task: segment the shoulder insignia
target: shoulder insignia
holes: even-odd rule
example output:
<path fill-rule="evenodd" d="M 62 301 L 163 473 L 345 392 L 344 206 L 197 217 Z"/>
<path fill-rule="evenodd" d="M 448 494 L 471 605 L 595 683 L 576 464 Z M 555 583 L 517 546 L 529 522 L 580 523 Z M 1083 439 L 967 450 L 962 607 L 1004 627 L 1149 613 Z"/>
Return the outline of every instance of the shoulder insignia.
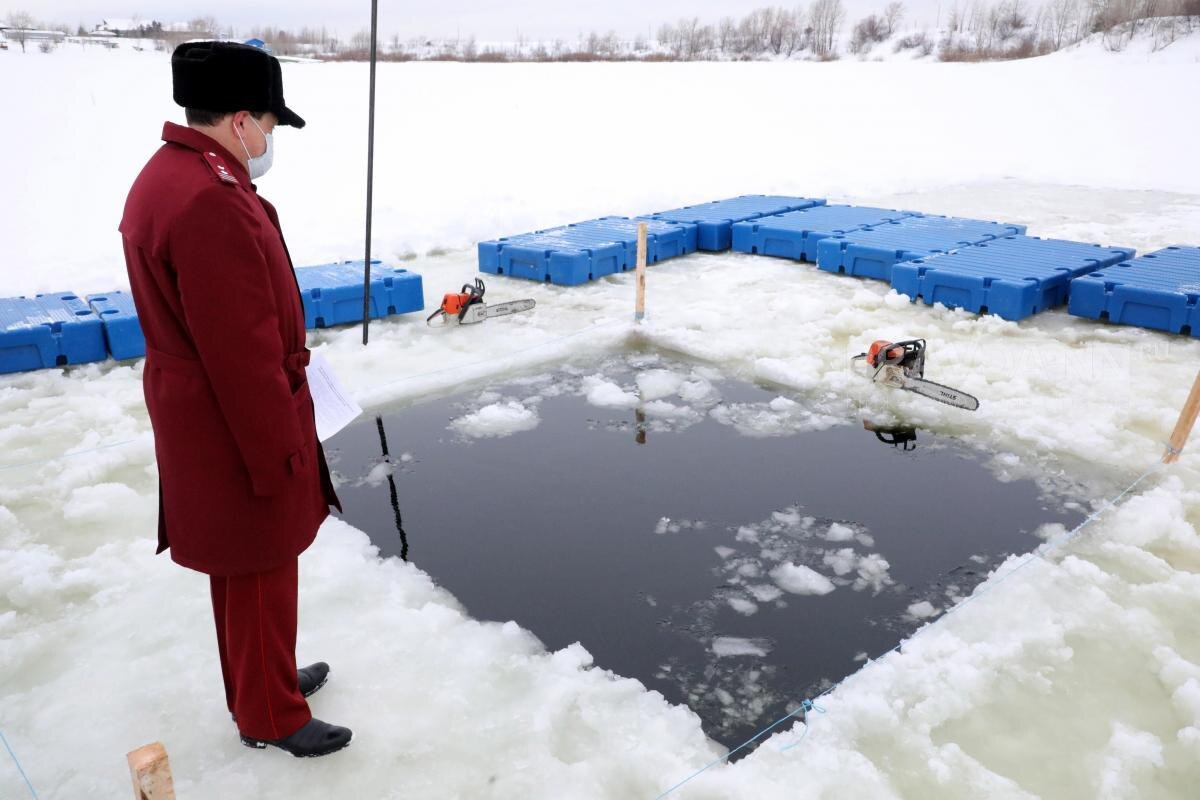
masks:
<path fill-rule="evenodd" d="M 205 161 L 221 181 L 227 183 L 234 185 L 238 185 L 239 181 L 237 177 L 231 173 L 221 157 L 213 151 L 205 151 L 203 155 Z"/>

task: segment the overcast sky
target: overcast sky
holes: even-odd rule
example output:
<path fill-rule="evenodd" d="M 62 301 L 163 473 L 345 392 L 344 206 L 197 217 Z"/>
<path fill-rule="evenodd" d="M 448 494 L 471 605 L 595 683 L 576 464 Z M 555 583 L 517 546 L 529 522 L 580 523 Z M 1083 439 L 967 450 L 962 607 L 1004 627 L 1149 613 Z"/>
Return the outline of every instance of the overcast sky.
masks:
<path fill-rule="evenodd" d="M 614 30 L 627 38 L 656 28 L 663 22 L 693 16 L 712 22 L 725 15 L 740 16 L 755 8 L 775 4 L 761 0 L 605 0 L 598 2 L 551 0 L 379 0 L 381 39 L 398 32 L 403 37 L 422 35 L 437 37 L 472 34 L 482 39 L 514 40 L 519 32 L 530 39 L 572 39 L 581 32 Z M 0 13 L 25 9 L 41 20 L 90 25 L 111 18 L 133 18 L 174 22 L 208 14 L 241 30 L 264 24 L 291 28 L 307 25 L 325 25 L 347 36 L 369 26 L 370 0 L 295 0 L 251 3 L 244 0 L 0 0 Z M 940 5 L 939 0 L 906 0 L 911 21 L 932 26 Z M 852 19 L 880 10 L 888 0 L 843 0 Z M 948 7 L 952 0 L 941 0 Z"/>

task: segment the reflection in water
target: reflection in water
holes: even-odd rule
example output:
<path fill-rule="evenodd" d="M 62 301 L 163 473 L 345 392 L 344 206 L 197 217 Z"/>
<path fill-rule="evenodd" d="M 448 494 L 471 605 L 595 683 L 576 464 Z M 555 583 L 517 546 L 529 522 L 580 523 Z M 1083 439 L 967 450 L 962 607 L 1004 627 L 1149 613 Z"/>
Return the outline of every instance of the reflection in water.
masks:
<path fill-rule="evenodd" d="M 393 473 L 390 469 L 387 474 L 387 481 L 389 485 L 390 499 L 393 511 L 396 529 L 399 535 L 401 545 L 400 558 L 407 562 L 409 546 L 406 532 L 405 532 L 398 500 L 398 494 Z M 379 436 L 382 456 L 384 463 L 391 464 L 382 416 L 376 415 L 376 423 Z"/>
<path fill-rule="evenodd" d="M 646 416 L 643 408 L 639 407 L 635 412 L 635 421 L 636 431 L 635 442 L 640 445 L 646 444 L 647 438 Z"/>
<path fill-rule="evenodd" d="M 877 439 L 883 443 L 906 451 L 911 451 L 916 449 L 917 432 L 915 428 L 907 427 L 891 427 L 877 426 L 867 420 L 863 420 L 864 429 L 874 432 Z"/>

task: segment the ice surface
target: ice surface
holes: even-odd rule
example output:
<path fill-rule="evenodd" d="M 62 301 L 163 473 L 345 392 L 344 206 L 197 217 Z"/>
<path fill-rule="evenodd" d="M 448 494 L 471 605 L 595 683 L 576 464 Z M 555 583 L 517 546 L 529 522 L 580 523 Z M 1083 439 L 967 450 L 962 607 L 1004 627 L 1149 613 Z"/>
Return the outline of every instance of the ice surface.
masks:
<path fill-rule="evenodd" d="M 205 578 L 152 556 L 157 505 L 153 447 L 137 361 L 0 377 L 0 721 L 42 798 L 116 797 L 128 792 L 123 753 L 153 739 L 168 744 L 181 798 L 363 797 L 650 798 L 717 755 L 692 712 L 590 664 L 585 643 L 550 654 L 515 624 L 478 623 L 412 565 L 379 560 L 362 533 L 331 519 L 301 561 L 300 659 L 329 659 L 335 669 L 313 710 L 356 731 L 355 745 L 332 760 L 309 763 L 241 748 L 222 704 Z M 638 213 L 747 192 L 774 192 L 1027 223 L 1031 233 L 1152 249 L 1195 239 L 1200 226 L 1200 162 L 1190 156 L 1199 122 L 1195 61 L 1107 55 L 1098 49 L 1008 64 L 797 64 L 514 65 L 382 64 L 376 199 L 377 255 L 441 253 L 404 262 L 422 273 L 431 299 L 475 276 L 473 241 L 607 214 Z M 372 323 L 370 348 L 353 327 L 309 334 L 367 409 L 620 348 L 663 349 L 745 379 L 772 382 L 805 402 L 726 409 L 718 419 L 759 435 L 818 427 L 855 416 L 934 429 L 998 454 L 996 473 L 1084 483 L 1091 497 L 1110 495 L 1158 456 L 1200 361 L 1200 341 L 1078 321 L 1057 310 L 1020 324 L 910 303 L 881 285 L 828 275 L 794 263 L 725 253 L 671 260 L 649 271 L 647 325 L 632 327 L 633 276 L 615 276 L 575 290 L 491 277 L 489 299 L 535 298 L 536 310 L 470 328 L 431 331 L 415 316 Z M 854 676 L 827 698 L 800 748 L 779 752 L 805 729 L 790 724 L 738 765 L 711 770 L 676 795 L 687 799 L 841 797 L 991 798 L 1188 797 L 1200 780 L 1200 450 L 1194 449 L 1066 550 L 1029 567 Z M 9 154 L 0 201 L 3 293 L 127 286 L 115 227 L 130 179 L 155 147 L 162 119 L 175 118 L 165 54 L 60 50 L 53 54 L 0 52 L 0 96 L 46 124 L 0 128 L 0 143 Z M 259 188 L 278 204 L 297 264 L 361 257 L 362 140 L 364 64 L 285 65 L 289 102 L 310 120 L 306 130 L 279 132 L 276 165 Z M 500 118 L 518 95 L 554 96 L 565 118 L 583 118 L 597 106 L 665 92 L 680 109 L 732 94 L 755 115 L 660 115 L 653 125 L 577 125 L 567 137 L 525 125 L 479 129 L 478 120 Z M 981 411 L 970 415 L 863 382 L 847 365 L 873 338 L 928 338 L 928 376 L 981 397 Z M 861 539 L 825 547 L 831 577 L 870 592 L 887 575 Z M 792 556 L 767 522 L 746 526 L 730 575 L 752 562 L 765 574 Z M 802 104 L 774 102 L 805 83 L 845 102 L 838 125 L 819 124 Z M 762 604 L 790 599 L 763 577 L 731 597 Z M 706 377 L 697 370 L 676 391 L 682 403 L 704 401 Z M 757 678 L 742 672 L 730 709 L 756 703 Z M 0 797 L 22 797 L 16 771 L 0 765 Z M 714 152 L 747 152 L 748 142 L 771 158 L 711 158 Z M 65 460 L 8 467 L 81 450 Z M 739 669 L 752 655 L 718 659 Z M 987 584 L 1012 572 L 1014 557 Z"/>

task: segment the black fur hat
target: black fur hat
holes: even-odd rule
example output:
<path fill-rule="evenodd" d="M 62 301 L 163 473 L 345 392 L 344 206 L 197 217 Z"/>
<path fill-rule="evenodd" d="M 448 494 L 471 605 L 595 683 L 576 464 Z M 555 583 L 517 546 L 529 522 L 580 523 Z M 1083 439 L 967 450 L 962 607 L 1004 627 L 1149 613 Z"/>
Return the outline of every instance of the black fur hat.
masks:
<path fill-rule="evenodd" d="M 281 70 L 278 60 L 261 48 L 232 42 L 202 41 L 180 44 L 172 55 L 173 97 L 177 104 L 186 108 L 218 112 L 250 111 L 275 113 L 279 124 L 303 128 L 306 121 L 285 106 Z"/>

